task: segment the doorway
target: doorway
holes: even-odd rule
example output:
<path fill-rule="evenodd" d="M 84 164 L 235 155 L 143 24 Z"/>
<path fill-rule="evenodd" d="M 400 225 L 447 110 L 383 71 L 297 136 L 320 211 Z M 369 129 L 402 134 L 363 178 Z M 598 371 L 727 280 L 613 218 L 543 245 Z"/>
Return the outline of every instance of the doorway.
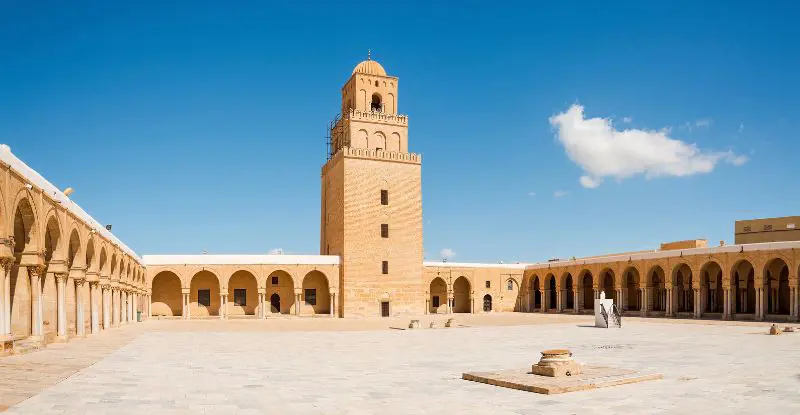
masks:
<path fill-rule="evenodd" d="M 273 293 L 270 298 L 271 310 L 272 313 L 280 313 L 281 311 L 280 297 L 277 293 Z"/>
<path fill-rule="evenodd" d="M 384 317 L 389 317 L 390 315 L 390 309 L 388 300 L 383 302 L 381 302 L 381 316 Z"/>

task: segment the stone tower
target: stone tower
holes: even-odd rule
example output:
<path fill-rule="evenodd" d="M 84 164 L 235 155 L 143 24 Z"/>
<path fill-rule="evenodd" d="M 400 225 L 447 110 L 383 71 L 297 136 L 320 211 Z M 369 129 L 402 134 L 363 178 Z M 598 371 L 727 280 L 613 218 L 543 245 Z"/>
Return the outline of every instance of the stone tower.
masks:
<path fill-rule="evenodd" d="M 321 254 L 339 255 L 341 259 L 337 312 L 341 316 L 380 316 L 424 313 L 425 303 L 422 284 L 423 249 L 422 237 L 421 157 L 408 151 L 408 117 L 397 113 L 398 77 L 388 76 L 379 63 L 369 58 L 356 66 L 351 76 L 342 88 L 341 114 L 330 126 L 328 159 L 322 169 L 321 222 Z"/>

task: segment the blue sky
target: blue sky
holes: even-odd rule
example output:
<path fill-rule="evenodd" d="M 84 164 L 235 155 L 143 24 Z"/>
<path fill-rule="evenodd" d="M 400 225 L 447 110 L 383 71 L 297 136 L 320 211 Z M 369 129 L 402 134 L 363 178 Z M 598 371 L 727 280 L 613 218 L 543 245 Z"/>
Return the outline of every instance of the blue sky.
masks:
<path fill-rule="evenodd" d="M 699 238 L 732 243 L 735 219 L 799 214 L 797 121 L 800 26 L 795 23 L 800 7 L 788 2 L 617 2 L 485 2 L 397 4 L 255 4 L 230 8 L 221 2 L 127 2 L 0 2 L 0 141 L 59 187 L 75 187 L 74 199 L 139 253 L 264 253 L 277 247 L 292 253 L 317 253 L 319 246 L 319 170 L 325 159 L 324 130 L 339 108 L 340 88 L 367 50 L 393 75 L 400 77 L 399 109 L 410 116 L 409 148 L 423 155 L 424 239 L 428 259 L 438 259 L 443 248 L 454 251 L 453 261 L 530 261 L 654 248 L 662 241 Z"/>

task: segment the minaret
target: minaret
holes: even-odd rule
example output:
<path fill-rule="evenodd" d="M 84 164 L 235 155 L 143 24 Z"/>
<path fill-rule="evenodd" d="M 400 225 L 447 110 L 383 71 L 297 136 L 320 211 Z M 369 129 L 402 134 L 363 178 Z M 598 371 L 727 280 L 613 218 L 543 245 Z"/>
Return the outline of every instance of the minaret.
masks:
<path fill-rule="evenodd" d="M 422 243 L 421 161 L 420 155 L 408 152 L 408 117 L 397 113 L 398 78 L 387 75 L 383 67 L 368 55 L 368 59 L 358 64 L 342 89 L 341 115 L 331 124 L 328 159 L 322 169 L 321 254 L 339 255 L 341 259 L 338 306 L 339 316 L 389 316 L 424 313 L 425 304 L 422 283 L 423 248 Z"/>

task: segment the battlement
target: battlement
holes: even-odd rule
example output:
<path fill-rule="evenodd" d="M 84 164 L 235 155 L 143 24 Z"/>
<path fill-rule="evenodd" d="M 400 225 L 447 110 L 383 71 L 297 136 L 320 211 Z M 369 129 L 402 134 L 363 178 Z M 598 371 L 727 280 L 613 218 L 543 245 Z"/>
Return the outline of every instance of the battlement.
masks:
<path fill-rule="evenodd" d="M 324 165 L 322 170 L 323 174 L 332 166 L 338 162 L 341 158 L 353 158 L 386 161 L 410 164 L 421 164 L 422 160 L 422 155 L 415 153 L 407 153 L 370 149 L 343 147 Z"/>

